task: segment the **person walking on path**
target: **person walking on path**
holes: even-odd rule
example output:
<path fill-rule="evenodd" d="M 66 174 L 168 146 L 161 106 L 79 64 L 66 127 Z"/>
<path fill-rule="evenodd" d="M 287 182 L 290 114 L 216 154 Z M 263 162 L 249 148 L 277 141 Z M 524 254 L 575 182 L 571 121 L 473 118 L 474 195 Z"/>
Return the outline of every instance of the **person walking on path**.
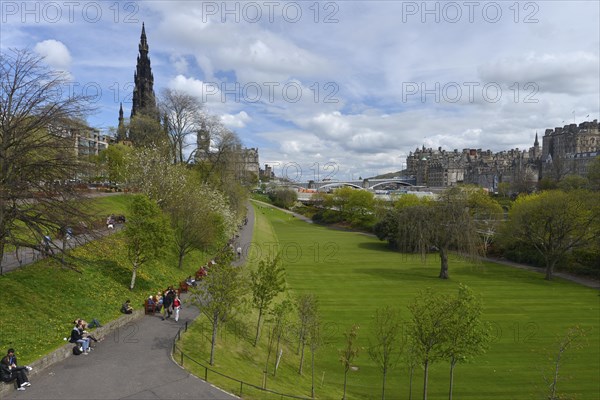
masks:
<path fill-rule="evenodd" d="M 177 323 L 179 319 L 179 317 L 181 306 L 181 302 L 178 296 L 176 295 L 173 301 L 173 305 L 172 305 L 174 312 L 175 316 L 174 318 Z"/>

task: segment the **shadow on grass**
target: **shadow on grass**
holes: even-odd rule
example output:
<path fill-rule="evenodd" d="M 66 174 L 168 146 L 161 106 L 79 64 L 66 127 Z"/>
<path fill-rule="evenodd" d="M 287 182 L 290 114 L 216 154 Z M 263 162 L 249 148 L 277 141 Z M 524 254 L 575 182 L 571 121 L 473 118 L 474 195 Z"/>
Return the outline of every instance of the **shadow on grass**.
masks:
<path fill-rule="evenodd" d="M 434 271 L 423 266 L 424 267 L 400 268 L 402 267 L 394 268 L 367 268 L 355 269 L 353 272 L 357 274 L 365 274 L 375 276 L 384 280 L 407 281 L 415 282 L 419 281 L 424 282 L 434 280 L 440 280 L 437 275 L 437 271 Z"/>
<path fill-rule="evenodd" d="M 391 253 L 396 253 L 400 254 L 400 253 L 390 247 L 388 243 L 383 241 L 379 242 L 374 242 L 370 241 L 372 242 L 363 242 L 358 244 L 357 247 L 358 247 L 367 251 L 377 251 Z"/>

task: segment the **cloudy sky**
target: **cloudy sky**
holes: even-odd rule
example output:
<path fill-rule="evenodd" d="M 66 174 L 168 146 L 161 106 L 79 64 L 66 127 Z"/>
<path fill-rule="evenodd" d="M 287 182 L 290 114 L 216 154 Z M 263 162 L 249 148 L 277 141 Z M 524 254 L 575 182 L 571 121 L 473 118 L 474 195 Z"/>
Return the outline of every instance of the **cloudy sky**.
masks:
<path fill-rule="evenodd" d="M 215 1 L 84 1 L 1 1 L 0 48 L 28 48 L 46 57 L 48 65 L 69 72 L 74 84 L 65 89 L 96 96 L 98 112 L 88 118 L 89 124 L 105 131 L 116 125 L 120 101 L 129 116 L 133 79 L 142 21 L 145 25 L 157 94 L 164 88 L 180 89 L 202 98 L 209 112 L 220 115 L 224 123 L 238 134 L 246 147 L 259 147 L 261 164 L 273 164 L 277 175 L 303 180 L 327 177 L 343 179 L 395 171 L 404 167 L 406 155 L 422 146 L 448 149 L 479 148 L 497 151 L 532 146 L 536 131 L 542 136 L 545 129 L 600 118 L 600 10 L 598 1 L 470 2 L 354 1 Z"/>

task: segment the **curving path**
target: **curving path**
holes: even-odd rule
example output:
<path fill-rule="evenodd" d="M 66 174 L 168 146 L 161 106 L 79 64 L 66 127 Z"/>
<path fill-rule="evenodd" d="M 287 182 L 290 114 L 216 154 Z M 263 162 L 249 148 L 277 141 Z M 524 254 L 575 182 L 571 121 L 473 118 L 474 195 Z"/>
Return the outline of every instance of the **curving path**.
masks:
<path fill-rule="evenodd" d="M 171 319 L 164 321 L 158 316 L 144 316 L 106 336 L 89 355 L 72 356 L 41 371 L 33 371 L 31 378 L 32 385 L 25 391 L 10 391 L 6 399 L 54 399 L 58 400 L 103 399 L 168 399 L 229 400 L 238 398 L 192 375 L 177 365 L 171 358 L 172 341 L 180 327 L 196 318 L 200 312 L 194 307 L 186 307 L 185 302 L 178 323 Z M 248 205 L 248 224 L 242 227 L 238 240 L 242 246 L 251 241 L 254 222 L 253 206 Z M 244 263 L 243 259 L 237 263 Z"/>

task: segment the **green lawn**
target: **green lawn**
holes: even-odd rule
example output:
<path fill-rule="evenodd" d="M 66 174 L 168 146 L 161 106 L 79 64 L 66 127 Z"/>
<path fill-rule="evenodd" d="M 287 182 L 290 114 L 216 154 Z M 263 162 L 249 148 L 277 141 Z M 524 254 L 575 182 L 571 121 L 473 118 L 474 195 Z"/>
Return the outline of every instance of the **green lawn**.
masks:
<path fill-rule="evenodd" d="M 466 284 L 483 298 L 486 318 L 494 327 L 494 341 L 486 354 L 455 368 L 455 399 L 521 399 L 544 398 L 544 375 L 549 376 L 553 369 L 550 358 L 556 351 L 556 335 L 565 333 L 570 326 L 579 325 L 588 329 L 587 345 L 579 350 L 573 349 L 564 354 L 558 391 L 580 399 L 597 399 L 600 392 L 600 301 L 599 292 L 559 279 L 547 283 L 540 274 L 489 263 L 476 264 L 453 258 L 450 264 L 450 280 L 442 281 L 437 278 L 439 264 L 436 256 L 432 254 L 424 265 L 418 257 L 389 251 L 385 243 L 363 234 L 336 230 L 305 223 L 282 212 L 257 205 L 253 261 L 276 247 L 282 252 L 290 293 L 314 292 L 318 296 L 323 319 L 325 343 L 317 350 L 315 365 L 316 395 L 323 399 L 341 398 L 343 373 L 337 350 L 343 346 L 343 332 L 352 324 L 360 324 L 359 341 L 366 348 L 369 342 L 371 318 L 375 309 L 388 304 L 399 308 L 403 319 L 410 317 L 406 306 L 421 289 L 428 287 L 444 293 L 455 293 L 460 282 Z M 246 307 L 221 332 L 215 366 L 218 371 L 261 386 L 265 361 L 266 325 L 260 346 L 256 349 L 251 346 L 255 319 L 254 311 Z M 289 328 L 289 345 L 285 348 L 277 376 L 268 376 L 268 387 L 282 392 L 310 396 L 310 352 L 307 351 L 303 377 L 297 375 L 298 359 L 295 353 L 294 330 Z M 355 364 L 358 370 L 349 374 L 348 399 L 371 399 L 380 396 L 381 375 L 364 348 Z M 184 350 L 200 361 L 206 360 L 211 331 L 205 319 L 200 317 L 183 341 Z M 449 364 L 440 360 L 430 371 L 429 399 L 447 398 Z M 402 365 L 389 373 L 385 397 L 391 399 L 408 398 L 408 370 Z M 422 372 L 418 369 L 413 380 L 413 398 L 422 398 Z M 224 380 L 209 372 L 209 379 L 234 392 L 239 392 L 239 384 Z M 253 394 L 245 387 L 244 396 L 263 400 L 269 397 L 263 393 Z M 204 376 L 204 370 L 188 365 L 198 376 Z"/>

